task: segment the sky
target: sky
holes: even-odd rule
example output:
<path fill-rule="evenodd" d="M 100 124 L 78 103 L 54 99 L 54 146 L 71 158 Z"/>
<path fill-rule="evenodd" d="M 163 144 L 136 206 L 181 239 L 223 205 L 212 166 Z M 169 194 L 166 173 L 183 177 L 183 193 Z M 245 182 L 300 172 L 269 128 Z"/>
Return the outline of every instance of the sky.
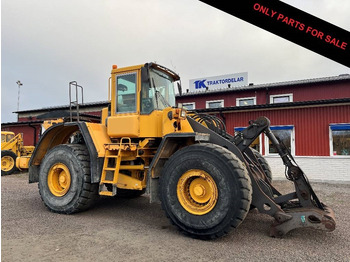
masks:
<path fill-rule="evenodd" d="M 350 73 L 349 68 L 203 3 L 197 0 L 54 0 L 1 0 L 1 123 L 17 121 L 17 114 L 18 88 L 16 83 L 19 79 L 23 84 L 20 89 L 19 111 L 69 104 L 69 81 L 77 81 L 84 89 L 84 102 L 107 101 L 108 79 L 113 63 L 121 67 L 156 62 L 171 69 L 180 75 L 183 89 L 187 89 L 190 79 L 243 72 L 248 72 L 248 83 L 261 84 L 333 76 Z M 350 0 L 284 0 L 284 2 L 349 31 L 350 31 Z"/>

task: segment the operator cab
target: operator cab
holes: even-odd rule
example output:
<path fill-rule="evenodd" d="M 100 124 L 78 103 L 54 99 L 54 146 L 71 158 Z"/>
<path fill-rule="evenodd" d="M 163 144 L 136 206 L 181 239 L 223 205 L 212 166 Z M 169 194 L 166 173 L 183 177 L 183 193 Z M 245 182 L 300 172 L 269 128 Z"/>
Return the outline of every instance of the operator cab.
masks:
<path fill-rule="evenodd" d="M 153 63 L 149 64 L 145 64 L 141 69 L 141 88 L 138 88 L 138 72 L 134 70 L 130 72 L 124 72 L 115 76 L 116 86 L 116 113 L 134 113 L 149 114 L 155 110 L 162 110 L 168 107 L 175 107 L 175 93 L 174 89 L 175 82 L 179 80 L 179 76 L 174 73 L 170 70 Z M 140 107 L 139 109 L 137 101 L 139 91 L 140 93 Z"/>
<path fill-rule="evenodd" d="M 13 139 L 15 135 L 13 132 L 9 132 L 3 131 L 1 133 L 1 142 L 8 142 L 12 139 Z"/>
<path fill-rule="evenodd" d="M 175 73 L 171 74 L 159 68 L 149 67 L 149 78 L 144 79 L 142 83 L 141 90 L 141 114 L 148 114 L 155 110 L 162 110 L 168 107 L 175 107 L 175 95 L 174 88 L 175 81 L 179 80 L 179 78 Z M 175 75 L 178 78 L 174 78 Z"/>
<path fill-rule="evenodd" d="M 168 108 L 175 108 L 176 104 L 175 97 L 175 84 L 181 90 L 179 82 L 180 78 L 176 73 L 164 67 L 154 63 L 147 63 L 143 65 L 121 68 L 113 67 L 111 79 L 112 86 L 111 93 L 111 107 L 109 115 L 107 118 L 107 132 L 110 137 L 159 137 L 161 133 L 163 111 Z"/>

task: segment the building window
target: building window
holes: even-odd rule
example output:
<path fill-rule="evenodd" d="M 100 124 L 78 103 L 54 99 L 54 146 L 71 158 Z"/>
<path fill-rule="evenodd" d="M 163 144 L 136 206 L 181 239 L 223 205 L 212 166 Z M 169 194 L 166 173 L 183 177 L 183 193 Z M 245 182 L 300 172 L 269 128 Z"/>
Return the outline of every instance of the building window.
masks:
<path fill-rule="evenodd" d="M 132 112 L 136 112 L 136 81 L 137 77 L 136 73 L 130 73 L 122 75 L 117 75 L 116 79 L 117 89 L 117 112 L 119 113 Z"/>
<path fill-rule="evenodd" d="M 194 110 L 195 108 L 195 102 L 191 102 L 187 103 L 183 103 L 183 108 L 185 108 L 187 110 Z"/>
<path fill-rule="evenodd" d="M 260 134 L 252 143 L 250 146 L 252 148 L 256 150 L 260 153 L 262 153 L 262 144 L 261 140 L 262 142 L 261 136 L 262 138 L 262 134 Z M 246 127 L 236 127 L 238 128 L 234 128 L 234 134 L 237 135 L 238 133 L 243 131 Z"/>
<path fill-rule="evenodd" d="M 350 156 L 350 124 L 331 124 L 330 127 L 330 155 L 333 156 Z"/>
<path fill-rule="evenodd" d="M 206 101 L 206 108 L 217 108 L 224 107 L 224 100 L 215 100 L 211 101 Z"/>
<path fill-rule="evenodd" d="M 256 97 L 246 97 L 244 98 L 237 98 L 236 101 L 236 106 L 245 106 L 256 105 Z"/>
<path fill-rule="evenodd" d="M 270 98 L 270 103 L 273 104 L 278 103 L 282 103 L 293 102 L 293 94 L 281 94 L 279 95 L 271 95 Z"/>
<path fill-rule="evenodd" d="M 294 126 L 288 126 L 290 125 L 286 126 L 271 126 L 270 128 L 272 132 L 287 148 L 291 153 L 293 155 L 295 155 L 294 131 Z M 272 144 L 267 137 L 266 135 L 265 137 L 265 154 L 267 155 L 271 155 L 278 154 L 278 152 L 276 148 Z"/>

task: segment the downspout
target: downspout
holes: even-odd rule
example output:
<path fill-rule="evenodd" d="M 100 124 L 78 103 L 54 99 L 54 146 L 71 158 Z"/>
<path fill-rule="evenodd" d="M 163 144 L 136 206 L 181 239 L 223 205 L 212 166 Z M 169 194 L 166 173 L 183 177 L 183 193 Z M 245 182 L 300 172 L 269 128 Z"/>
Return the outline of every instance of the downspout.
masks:
<path fill-rule="evenodd" d="M 34 146 L 36 146 L 37 142 L 37 136 L 36 131 L 37 131 L 36 127 L 30 124 L 29 123 L 29 127 L 33 128 L 34 130 Z"/>
<path fill-rule="evenodd" d="M 219 114 L 223 121 L 226 127 L 226 117 L 224 115 L 220 109 Z"/>
<path fill-rule="evenodd" d="M 266 104 L 270 104 L 269 97 L 269 89 L 270 88 L 266 87 Z"/>

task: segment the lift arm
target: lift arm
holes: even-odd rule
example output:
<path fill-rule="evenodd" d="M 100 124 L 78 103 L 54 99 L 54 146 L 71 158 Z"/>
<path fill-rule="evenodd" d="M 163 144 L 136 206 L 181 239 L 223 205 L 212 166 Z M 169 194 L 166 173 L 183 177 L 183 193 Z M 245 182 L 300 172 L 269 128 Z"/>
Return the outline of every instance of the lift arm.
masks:
<path fill-rule="evenodd" d="M 303 171 L 297 164 L 287 147 L 275 137 L 270 128 L 270 121 L 265 117 L 259 117 L 256 121 L 250 121 L 250 126 L 230 140 L 240 149 L 245 157 L 249 167 L 248 168 L 251 177 L 253 189 L 253 205 L 256 205 L 260 212 L 265 212 L 277 219 L 270 229 L 270 236 L 279 237 L 292 229 L 300 227 L 310 227 L 327 231 L 333 231 L 336 225 L 335 220 L 335 216 L 333 210 L 321 203 Z M 282 196 L 271 184 L 263 182 L 260 177 L 259 172 L 250 150 L 249 146 L 262 132 L 266 135 L 277 150 L 286 168 L 286 176 L 288 180 L 293 181 L 296 191 Z M 270 195 L 268 192 L 274 192 Z M 264 208 L 268 205 L 268 209 Z"/>

